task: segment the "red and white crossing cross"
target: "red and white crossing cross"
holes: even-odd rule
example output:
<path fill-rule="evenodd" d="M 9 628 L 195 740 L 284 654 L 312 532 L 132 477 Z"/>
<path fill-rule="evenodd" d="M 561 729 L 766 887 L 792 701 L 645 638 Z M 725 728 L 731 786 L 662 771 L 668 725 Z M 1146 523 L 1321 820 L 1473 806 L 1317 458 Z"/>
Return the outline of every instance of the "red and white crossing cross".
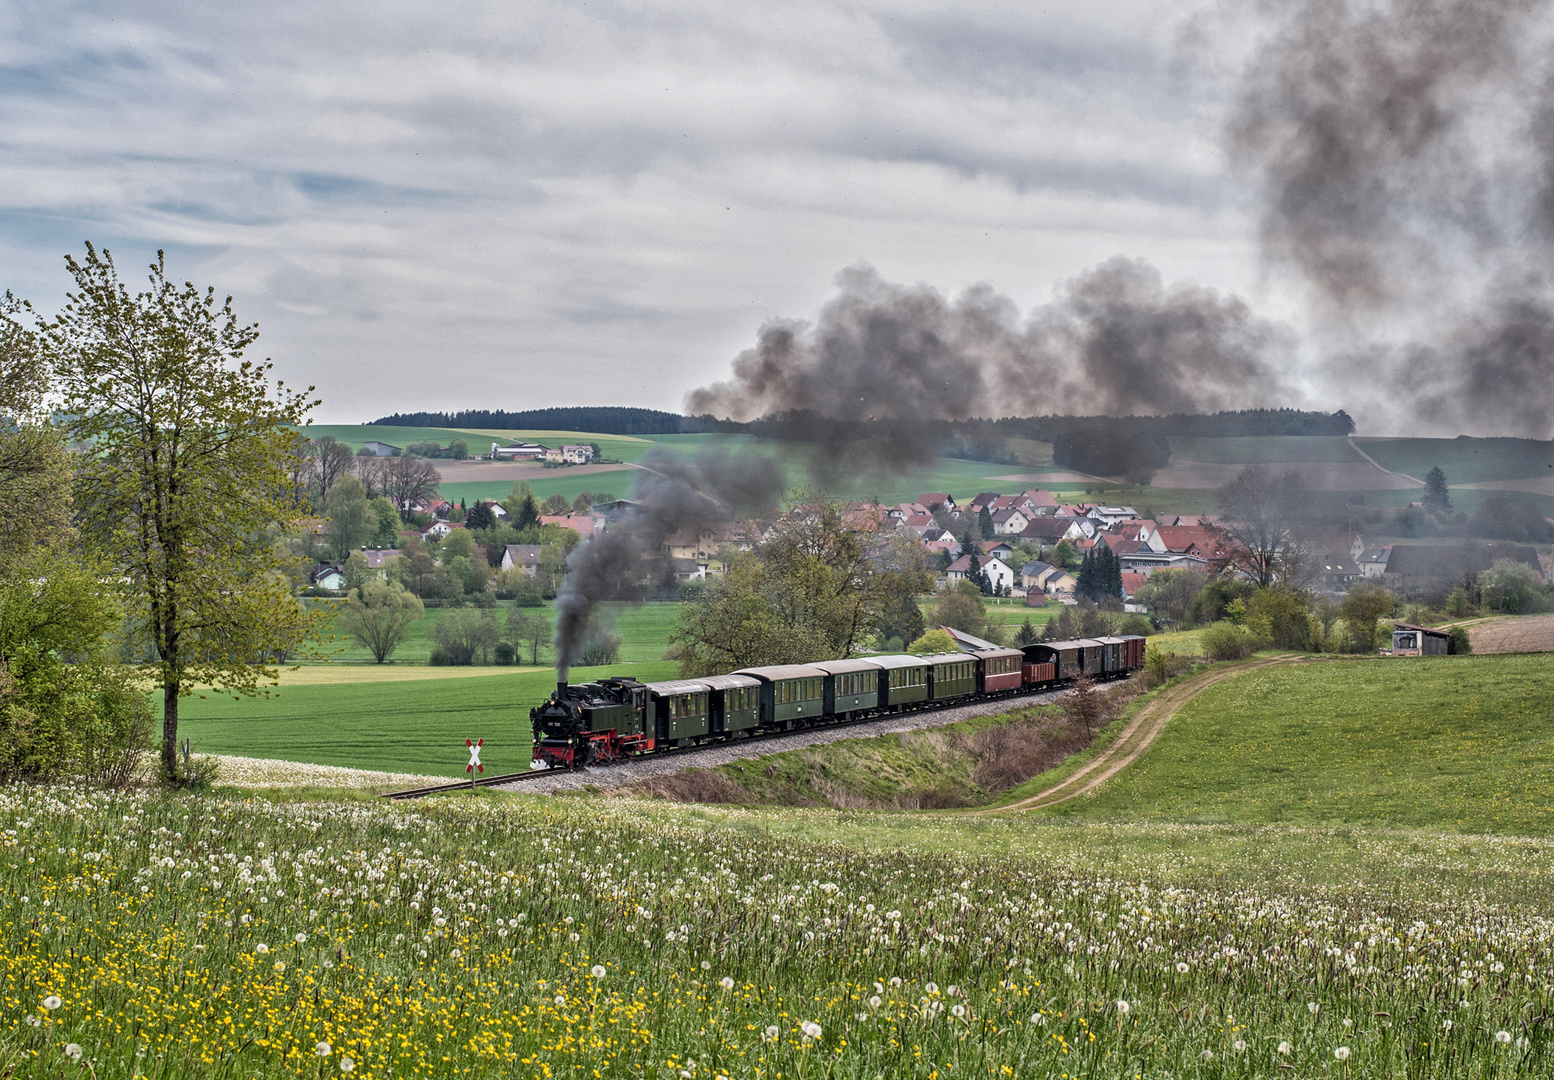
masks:
<path fill-rule="evenodd" d="M 483 746 L 483 738 L 477 741 L 465 740 L 470 753 L 470 761 L 466 768 L 466 773 L 472 773 L 477 770 L 483 774 L 484 768 L 480 761 L 480 751 Z"/>

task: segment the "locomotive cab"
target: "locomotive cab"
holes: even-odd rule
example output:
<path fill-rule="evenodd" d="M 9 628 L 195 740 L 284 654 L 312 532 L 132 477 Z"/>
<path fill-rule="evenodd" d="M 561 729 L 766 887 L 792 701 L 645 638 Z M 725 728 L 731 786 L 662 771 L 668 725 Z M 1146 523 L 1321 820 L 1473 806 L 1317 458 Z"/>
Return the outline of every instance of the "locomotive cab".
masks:
<path fill-rule="evenodd" d="M 630 678 L 607 678 L 594 683 L 572 685 L 562 682 L 546 702 L 530 711 L 533 734 L 532 759 L 549 767 L 575 768 L 595 763 L 618 760 L 623 755 L 652 749 L 654 736 L 648 721 L 648 688 Z"/>

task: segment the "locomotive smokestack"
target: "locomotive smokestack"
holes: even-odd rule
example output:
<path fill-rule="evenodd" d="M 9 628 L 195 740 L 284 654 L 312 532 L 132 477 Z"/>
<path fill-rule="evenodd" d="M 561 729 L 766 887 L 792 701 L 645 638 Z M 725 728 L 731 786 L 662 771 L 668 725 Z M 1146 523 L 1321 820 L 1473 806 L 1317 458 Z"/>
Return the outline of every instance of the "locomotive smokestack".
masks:
<path fill-rule="evenodd" d="M 564 700 L 568 684 L 565 678 L 558 680 L 556 694 L 556 700 Z"/>

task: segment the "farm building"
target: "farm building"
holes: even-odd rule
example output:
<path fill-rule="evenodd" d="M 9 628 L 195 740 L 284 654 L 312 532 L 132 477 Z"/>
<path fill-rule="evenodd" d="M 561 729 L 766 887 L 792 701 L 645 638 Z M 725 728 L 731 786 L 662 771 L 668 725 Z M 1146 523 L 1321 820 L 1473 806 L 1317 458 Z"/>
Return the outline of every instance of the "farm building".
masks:
<path fill-rule="evenodd" d="M 540 444 L 519 443 L 504 447 L 497 443 L 492 443 L 490 455 L 493 460 L 544 460 L 549 452 L 547 447 Z"/>
<path fill-rule="evenodd" d="M 540 545 L 532 544 L 510 544 L 505 546 L 499 569 L 506 570 L 520 568 L 530 577 L 536 577 L 541 567 Z"/>
<path fill-rule="evenodd" d="M 1446 655 L 1452 651 L 1451 635 L 1447 632 L 1404 623 L 1397 623 L 1393 631 L 1392 655 L 1396 656 L 1429 655 Z"/>
<path fill-rule="evenodd" d="M 383 457 L 399 457 L 402 453 L 402 448 L 375 440 L 370 440 L 363 443 L 363 449 L 369 452 L 372 456 Z"/>
<path fill-rule="evenodd" d="M 1541 579 L 1542 567 L 1535 547 L 1505 543 L 1463 544 L 1393 545 L 1384 576 L 1390 586 L 1408 592 L 1449 586 L 1467 575 L 1487 570 L 1497 561 L 1504 559 L 1525 564 Z"/>

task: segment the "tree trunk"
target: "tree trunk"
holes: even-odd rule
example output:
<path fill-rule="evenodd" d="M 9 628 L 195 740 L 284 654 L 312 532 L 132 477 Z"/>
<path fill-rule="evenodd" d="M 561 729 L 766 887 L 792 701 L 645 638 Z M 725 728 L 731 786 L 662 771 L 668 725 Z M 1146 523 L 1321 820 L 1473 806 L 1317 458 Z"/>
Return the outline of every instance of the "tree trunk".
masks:
<path fill-rule="evenodd" d="M 162 772 L 165 780 L 170 783 L 178 779 L 177 742 L 179 695 L 180 687 L 177 681 L 170 681 L 164 685 L 164 704 L 163 733 L 161 753 Z"/>

